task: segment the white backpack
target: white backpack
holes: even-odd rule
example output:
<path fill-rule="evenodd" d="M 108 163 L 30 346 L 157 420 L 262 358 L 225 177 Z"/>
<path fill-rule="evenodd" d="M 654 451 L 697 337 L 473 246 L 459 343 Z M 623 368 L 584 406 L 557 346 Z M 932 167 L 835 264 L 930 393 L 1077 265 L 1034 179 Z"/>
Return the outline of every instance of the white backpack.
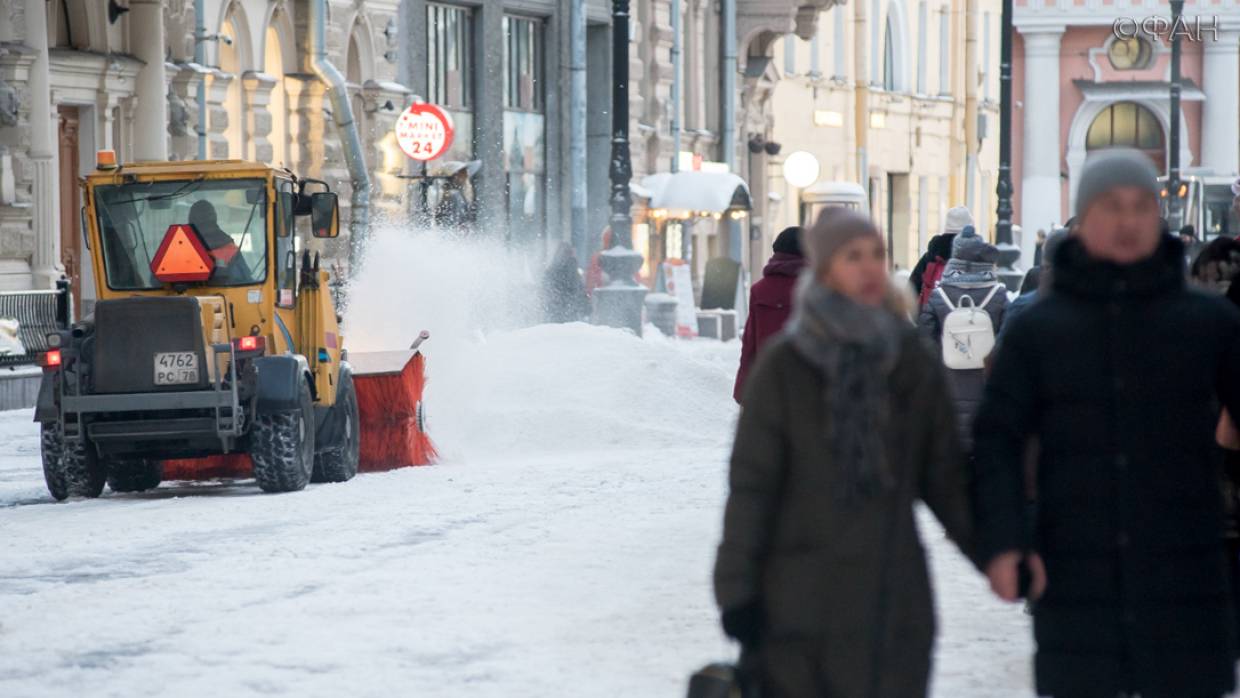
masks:
<path fill-rule="evenodd" d="M 987 356 L 991 353 L 995 344 L 995 334 L 992 320 L 985 308 L 1003 285 L 995 284 L 980 305 L 975 305 L 973 298 L 967 294 L 961 297 L 959 306 L 954 306 L 941 286 L 935 290 L 950 309 L 943 321 L 942 338 L 941 342 L 943 360 L 947 368 L 959 370 L 982 369 Z"/>

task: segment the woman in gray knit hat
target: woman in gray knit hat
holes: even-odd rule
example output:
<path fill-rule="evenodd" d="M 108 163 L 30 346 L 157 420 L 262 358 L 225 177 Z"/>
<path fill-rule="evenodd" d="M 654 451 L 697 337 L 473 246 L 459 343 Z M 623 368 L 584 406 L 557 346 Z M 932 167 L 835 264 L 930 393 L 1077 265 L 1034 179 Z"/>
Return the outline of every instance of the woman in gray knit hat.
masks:
<path fill-rule="evenodd" d="M 973 226 L 967 226 L 953 241 L 952 258 L 948 261 L 938 287 L 920 313 L 918 323 L 923 335 L 933 341 L 936 346 L 942 341 L 942 330 L 947 315 L 964 303 L 986 311 L 992 323 L 994 335 L 998 336 L 1009 301 L 1008 296 L 997 275 L 998 249 L 978 236 Z M 957 423 L 966 452 L 971 449 L 971 427 L 981 399 L 985 383 L 984 369 L 952 369 L 948 371 L 951 394 L 956 409 Z"/>
<path fill-rule="evenodd" d="M 725 631 L 743 644 L 745 661 L 762 684 L 763 698 L 820 698 L 824 696 L 912 697 L 925 695 L 934 635 L 934 613 L 925 560 L 914 523 L 913 503 L 923 499 L 962 548 L 971 548 L 967 487 L 951 411 L 943 401 L 945 379 L 940 361 L 924 346 L 908 318 L 909 304 L 890 283 L 883 237 L 869 220 L 856 213 L 838 210 L 824 213 L 802 241 L 810 264 L 799 280 L 793 315 L 784 333 L 768 342 L 746 382 L 730 473 L 730 491 L 715 572 L 715 588 Z"/>

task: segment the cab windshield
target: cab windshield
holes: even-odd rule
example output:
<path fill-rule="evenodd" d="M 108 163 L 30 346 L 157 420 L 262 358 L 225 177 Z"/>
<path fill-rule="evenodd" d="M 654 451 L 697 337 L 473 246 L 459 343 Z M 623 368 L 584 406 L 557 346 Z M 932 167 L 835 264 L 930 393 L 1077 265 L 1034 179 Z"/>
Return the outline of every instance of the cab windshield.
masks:
<path fill-rule="evenodd" d="M 266 235 L 266 182 L 260 179 L 212 180 L 198 178 L 192 180 L 141 182 L 97 186 L 94 196 L 107 283 L 112 290 L 153 290 L 163 287 L 151 272 L 151 262 L 170 226 L 190 224 L 216 263 L 209 284 L 219 286 L 244 286 L 263 282 L 266 277 L 267 242 Z"/>

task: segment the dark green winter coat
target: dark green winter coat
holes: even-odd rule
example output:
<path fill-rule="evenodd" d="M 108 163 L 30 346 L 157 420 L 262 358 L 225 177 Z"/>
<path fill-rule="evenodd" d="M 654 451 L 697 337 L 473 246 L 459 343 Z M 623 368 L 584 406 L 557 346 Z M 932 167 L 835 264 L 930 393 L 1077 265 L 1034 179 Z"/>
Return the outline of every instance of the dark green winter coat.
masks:
<path fill-rule="evenodd" d="M 846 503 L 839 497 L 842 473 L 829 459 L 826 438 L 825 376 L 796 350 L 786 334 L 765 347 L 748 379 L 731 462 L 729 497 L 715 572 L 716 598 L 724 611 L 758 601 L 764 619 L 759 654 L 767 685 L 763 698 L 909 698 L 926 694 L 935 624 L 925 557 L 916 529 L 913 501 L 924 499 L 955 540 L 967 548 L 972 537 L 967 482 L 941 365 L 911 327 L 902 333 L 899 358 L 889 378 L 890 410 L 887 462 L 899 484 L 889 493 Z"/>

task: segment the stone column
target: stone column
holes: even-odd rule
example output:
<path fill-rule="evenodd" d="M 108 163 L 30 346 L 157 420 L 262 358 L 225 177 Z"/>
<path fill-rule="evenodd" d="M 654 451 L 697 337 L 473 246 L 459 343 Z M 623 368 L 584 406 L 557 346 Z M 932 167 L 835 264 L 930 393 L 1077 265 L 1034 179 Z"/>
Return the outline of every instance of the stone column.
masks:
<path fill-rule="evenodd" d="M 1204 42 L 1203 79 L 1206 96 L 1203 106 L 1203 130 L 1201 144 L 1201 165 L 1217 174 L 1233 175 L 1240 171 L 1240 138 L 1237 134 L 1237 114 L 1240 110 L 1240 93 L 1236 90 L 1240 82 L 1240 31 L 1218 31 L 1217 40 Z"/>
<path fill-rule="evenodd" d="M 197 155 L 198 134 L 200 129 L 206 129 L 206 124 L 198 124 L 197 89 L 200 82 L 207 79 L 210 71 L 192 63 L 167 64 L 167 72 L 171 74 L 169 81 L 169 114 L 168 131 L 171 137 L 169 149 L 169 158 L 176 160 L 196 159 Z"/>
<path fill-rule="evenodd" d="M 130 16 L 131 49 L 137 58 L 146 64 L 138 72 L 136 80 L 136 95 L 138 103 L 134 116 L 134 134 L 133 151 L 134 159 L 140 161 L 160 161 L 168 159 L 168 111 L 167 84 L 164 60 L 165 43 L 161 0 L 130 0 Z"/>
<path fill-rule="evenodd" d="M 242 119 L 242 114 L 230 115 L 227 108 L 228 89 L 233 80 L 238 78 L 231 74 L 218 69 L 213 69 L 204 77 L 207 81 L 208 140 L 207 159 L 229 159 L 228 127 L 232 118 Z"/>
<path fill-rule="evenodd" d="M 1023 131 L 1021 198 L 1021 228 L 1026 231 L 1049 228 L 1051 223 L 1062 223 L 1060 166 L 1062 153 L 1059 137 L 1060 41 L 1063 32 L 1062 28 L 1044 30 L 1021 30 L 1024 41 L 1025 73 L 1022 121 Z M 1021 246 L 1022 267 L 1032 265 L 1035 234 L 1022 235 Z"/>
<path fill-rule="evenodd" d="M 271 163 L 273 159 L 273 147 L 269 138 L 272 132 L 273 116 L 270 111 L 272 92 L 276 85 L 276 78 L 264 73 L 248 71 L 241 76 L 244 93 L 244 101 L 246 106 L 244 118 L 245 130 L 247 134 L 247 159 L 264 163 Z"/>
<path fill-rule="evenodd" d="M 59 210 L 57 124 L 52 105 L 46 19 L 47 5 L 45 0 L 25 0 L 26 43 L 36 55 L 30 70 L 29 82 L 30 102 L 30 167 L 33 175 L 32 200 L 33 206 L 32 219 L 35 241 L 31 264 L 35 287 L 52 289 L 63 270 L 60 261 L 60 231 Z"/>

